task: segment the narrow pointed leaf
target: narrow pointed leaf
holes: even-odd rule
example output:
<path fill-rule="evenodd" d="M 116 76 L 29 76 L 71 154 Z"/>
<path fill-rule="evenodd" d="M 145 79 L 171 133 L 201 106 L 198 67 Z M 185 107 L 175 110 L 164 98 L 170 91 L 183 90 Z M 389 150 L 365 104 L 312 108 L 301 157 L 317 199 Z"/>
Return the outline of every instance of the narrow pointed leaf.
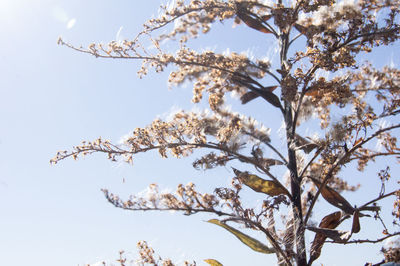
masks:
<path fill-rule="evenodd" d="M 281 104 L 279 98 L 273 93 L 269 91 L 261 91 L 261 97 L 262 97 L 266 100 L 272 105 L 278 108 L 281 108 Z"/>
<path fill-rule="evenodd" d="M 313 97 L 315 97 L 321 94 L 322 93 L 320 89 L 316 88 L 312 88 L 314 89 L 310 89 L 306 91 L 305 95 Z"/>
<path fill-rule="evenodd" d="M 337 192 L 334 189 L 330 188 L 326 185 L 321 191 L 321 194 L 325 200 L 334 206 L 340 209 L 349 214 L 353 214 L 355 210 L 348 201 Z M 317 180 L 313 178 L 311 178 L 315 184 L 316 184 L 319 189 L 321 188 L 321 183 Z"/>
<path fill-rule="evenodd" d="M 304 34 L 307 32 L 307 28 L 306 27 L 301 25 L 297 23 L 295 23 L 294 26 L 296 29 L 297 30 L 301 33 Z"/>
<path fill-rule="evenodd" d="M 246 93 L 240 97 L 240 99 L 243 105 L 244 104 L 245 104 L 255 99 L 260 96 L 255 92 L 253 91 L 250 91 Z"/>
<path fill-rule="evenodd" d="M 276 159 L 268 158 L 262 158 L 264 159 L 260 159 L 260 160 L 265 168 L 266 167 L 267 167 L 275 165 L 283 165 L 285 164 L 281 161 Z"/>
<path fill-rule="evenodd" d="M 269 247 L 265 245 L 259 241 L 247 235 L 232 227 L 231 227 L 224 223 L 216 219 L 212 219 L 207 222 L 215 224 L 222 227 L 228 231 L 233 234 L 243 243 L 255 251 L 262 253 L 268 254 L 275 253 L 275 252 L 274 248 L 270 247 Z"/>
<path fill-rule="evenodd" d="M 204 261 L 210 265 L 213 266 L 223 266 L 223 264 L 222 264 L 216 260 L 212 259 L 205 259 Z"/>
<path fill-rule="evenodd" d="M 237 12 L 237 16 L 248 26 L 254 29 L 264 33 L 272 33 L 269 29 L 264 26 L 259 20 L 254 18 L 247 14 L 246 13 L 245 11 L 240 11 L 240 10 Z"/>
<path fill-rule="evenodd" d="M 279 74 L 284 75 L 288 74 L 287 73 L 287 71 L 283 69 L 278 69 L 276 70 Z"/>
<path fill-rule="evenodd" d="M 271 14 L 269 15 L 264 15 L 260 18 L 265 22 L 267 21 L 273 16 Z"/>
<path fill-rule="evenodd" d="M 302 150 L 306 153 L 308 154 L 314 149 L 318 147 L 318 145 L 304 138 L 297 134 L 295 136 L 295 140 L 296 148 Z"/>
<path fill-rule="evenodd" d="M 348 241 L 350 238 L 352 234 L 352 232 L 350 231 L 345 231 L 329 229 L 314 227 L 307 227 L 308 230 L 321 234 L 335 241 L 340 243 L 344 243 Z"/>
<path fill-rule="evenodd" d="M 241 99 L 242 104 L 245 104 L 255 99 L 260 96 L 260 94 L 254 91 L 250 91 L 242 95 L 240 99 Z M 263 90 L 266 90 L 271 92 L 277 88 L 279 86 L 271 86 L 263 88 Z"/>
<path fill-rule="evenodd" d="M 280 184 L 274 181 L 268 180 L 263 179 L 253 174 L 249 174 L 246 172 L 242 172 L 234 168 L 233 169 L 233 170 L 236 175 L 241 182 L 253 190 L 257 192 L 264 193 L 270 196 L 275 196 L 283 194 L 287 194 L 287 192 L 284 187 Z"/>
<path fill-rule="evenodd" d="M 309 265 L 319 257 L 321 253 L 321 251 L 327 237 L 323 234 L 318 232 L 315 236 L 311 246 L 310 252 L 310 256 Z M 326 216 L 322 219 L 319 225 L 319 228 L 335 229 L 341 222 L 342 214 L 339 210 Z"/>
<path fill-rule="evenodd" d="M 360 230 L 359 212 L 358 210 L 357 210 L 356 209 L 353 215 L 352 232 L 354 233 L 358 233 Z"/>

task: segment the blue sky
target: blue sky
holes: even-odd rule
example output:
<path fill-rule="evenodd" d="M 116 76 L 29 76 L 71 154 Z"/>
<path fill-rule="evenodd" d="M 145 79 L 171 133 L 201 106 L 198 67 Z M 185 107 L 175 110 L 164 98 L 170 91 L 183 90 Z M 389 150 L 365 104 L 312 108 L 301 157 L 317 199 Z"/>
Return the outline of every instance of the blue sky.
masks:
<path fill-rule="evenodd" d="M 115 142 L 136 127 L 144 126 L 158 116 L 162 117 L 175 108 L 191 109 L 191 87 L 167 89 L 167 76 L 163 74 L 151 74 L 143 79 L 138 79 L 139 62 L 96 59 L 56 45 L 56 41 L 60 35 L 66 40 L 78 45 L 87 45 L 92 42 L 106 42 L 116 39 L 117 35 L 129 38 L 139 32 L 144 21 L 157 12 L 160 1 L 138 1 L 116 0 L 111 1 L 43 0 L 0 0 L 0 250 L 0 265 L 78 265 L 116 258 L 119 250 L 135 251 L 138 240 L 146 240 L 163 257 L 170 257 L 176 260 L 195 259 L 202 265 L 201 259 L 216 258 L 226 265 L 258 265 L 274 264 L 274 257 L 254 253 L 222 229 L 204 222 L 211 217 L 198 215 L 188 217 L 175 213 L 133 213 L 116 209 L 106 202 L 100 189 L 106 188 L 124 195 L 140 192 L 151 183 L 173 189 L 180 183 L 195 182 L 202 191 L 210 191 L 210 185 L 228 185 L 232 174 L 228 168 L 215 169 L 206 174 L 192 169 L 190 159 L 177 159 L 161 160 L 155 152 L 135 157 L 134 166 L 108 162 L 103 155 L 94 155 L 77 162 L 67 160 L 55 166 L 50 166 L 49 161 L 58 150 L 68 149 L 84 140 L 92 140 L 100 136 Z M 194 42 L 193 46 L 199 48 L 209 47 L 221 51 L 228 47 L 238 52 L 250 49 L 255 55 L 267 53 L 270 39 L 242 26 L 237 27 L 238 34 L 232 34 L 231 27 L 227 22 L 228 33 L 222 25 L 217 25 L 207 38 Z M 356 247 L 362 256 L 355 257 L 350 246 L 325 246 L 323 250 L 328 252 L 319 260 L 326 265 L 360 264 L 369 261 L 377 261 L 380 247 Z M 369 60 L 382 64 L 390 63 L 393 57 L 395 65 L 400 55 L 398 45 L 378 50 Z M 255 104 L 249 111 L 272 126 L 279 127 L 279 121 L 275 121 L 271 113 L 258 112 L 264 106 Z M 353 184 L 364 181 L 365 174 L 346 170 L 355 180 Z M 377 183 L 372 182 L 362 188 L 365 193 L 374 193 Z M 376 166 L 371 169 L 371 180 L 380 167 Z M 245 109 L 233 101 L 233 107 L 240 111 Z M 353 198 L 358 204 L 364 201 Z M 331 207 L 323 205 L 322 209 Z"/>

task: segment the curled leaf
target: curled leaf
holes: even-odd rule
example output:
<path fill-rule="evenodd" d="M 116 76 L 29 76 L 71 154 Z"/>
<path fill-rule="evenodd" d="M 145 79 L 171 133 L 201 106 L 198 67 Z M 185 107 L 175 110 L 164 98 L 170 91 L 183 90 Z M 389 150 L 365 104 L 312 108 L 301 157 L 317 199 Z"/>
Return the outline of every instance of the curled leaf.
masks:
<path fill-rule="evenodd" d="M 348 201 L 337 192 L 333 189 L 325 185 L 325 187 L 321 190 L 321 194 L 325 200 L 334 206 L 344 211 L 345 213 L 349 214 L 353 214 L 355 210 Z M 313 178 L 311 178 L 314 183 L 316 184 L 319 189 L 321 189 L 321 183 L 317 180 Z"/>
<path fill-rule="evenodd" d="M 222 264 L 216 260 L 212 259 L 205 259 L 204 261 L 210 265 L 213 266 L 223 266 L 223 264 Z"/>
<path fill-rule="evenodd" d="M 311 246 L 310 255 L 309 265 L 320 256 L 322 248 L 324 244 L 326 239 L 326 235 L 321 233 L 317 233 L 315 236 Z M 342 220 L 342 212 L 338 211 L 337 211 L 326 216 L 322 219 L 319 225 L 319 228 L 335 229 L 341 222 Z"/>
<path fill-rule="evenodd" d="M 358 233 L 360 230 L 359 212 L 359 210 L 355 210 L 353 215 L 352 232 L 354 233 Z"/>
<path fill-rule="evenodd" d="M 272 33 L 269 29 L 262 24 L 262 21 L 266 21 L 264 18 L 260 19 L 251 17 L 246 10 L 240 9 L 239 9 L 236 14 L 246 25 L 254 29 L 264 33 Z"/>
<path fill-rule="evenodd" d="M 268 254 L 275 253 L 275 249 L 271 247 L 269 247 L 265 245 L 259 241 L 247 235 L 232 227 L 231 227 L 224 223 L 216 219 L 212 219 L 207 222 L 215 224 L 222 227 L 227 230 L 231 233 L 235 235 L 240 241 L 255 251 L 262 253 Z"/>
<path fill-rule="evenodd" d="M 308 154 L 314 149 L 318 147 L 318 145 L 304 138 L 297 134 L 295 136 L 295 141 L 296 149 L 298 149 L 302 150 L 306 153 Z"/>
<path fill-rule="evenodd" d="M 287 194 L 287 190 L 279 183 L 275 181 L 269 180 L 265 180 L 261 178 L 256 175 L 247 173 L 248 172 L 242 172 L 234 168 L 232 168 L 234 172 L 240 181 L 247 186 L 253 190 L 257 192 L 264 193 L 270 196 L 275 196 L 283 194 Z"/>

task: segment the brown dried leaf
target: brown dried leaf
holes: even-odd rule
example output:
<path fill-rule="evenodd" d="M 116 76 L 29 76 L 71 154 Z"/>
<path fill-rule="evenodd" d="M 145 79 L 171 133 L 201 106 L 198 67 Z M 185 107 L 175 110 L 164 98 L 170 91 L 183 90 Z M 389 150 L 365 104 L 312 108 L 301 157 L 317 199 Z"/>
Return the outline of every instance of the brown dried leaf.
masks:
<path fill-rule="evenodd" d="M 239 10 L 238 9 L 237 15 L 246 25 L 252 28 L 262 32 L 265 33 L 272 33 L 269 29 L 264 26 L 260 21 L 252 17 L 245 13 L 245 11 Z"/>
<path fill-rule="evenodd" d="M 275 165 L 283 165 L 285 164 L 281 161 L 276 159 L 266 158 L 262 158 L 264 159 L 260 159 L 260 160 L 265 168 L 266 167 L 267 167 Z"/>
<path fill-rule="evenodd" d="M 306 153 L 308 154 L 313 150 L 319 147 L 318 145 L 304 138 L 297 134 L 295 136 L 295 140 L 296 148 L 302 150 Z"/>
<path fill-rule="evenodd" d="M 265 22 L 267 21 L 273 16 L 271 14 L 269 15 L 264 15 L 260 18 Z"/>
<path fill-rule="evenodd" d="M 260 89 L 260 93 L 254 91 L 250 91 L 241 96 L 241 100 L 242 104 L 245 104 L 255 99 L 261 95 L 259 94 L 263 94 L 262 93 Z M 263 90 L 272 92 L 273 91 L 279 86 L 270 86 L 268 87 L 264 87 Z"/>
<path fill-rule="evenodd" d="M 294 26 L 296 29 L 297 30 L 301 33 L 304 34 L 307 32 L 307 28 L 306 27 L 301 25 L 297 23 L 295 23 Z"/>
<path fill-rule="evenodd" d="M 354 214 L 353 215 L 352 232 L 354 233 L 358 233 L 360 230 L 359 212 L 359 211 L 360 210 L 355 210 Z"/>
<path fill-rule="evenodd" d="M 337 192 L 333 189 L 325 185 L 325 187 L 321 190 L 321 194 L 325 200 L 334 206 L 344 211 L 345 213 L 349 214 L 353 214 L 355 210 L 348 201 Z M 321 183 L 317 180 L 313 178 L 311 178 L 314 183 L 315 183 L 320 190 L 321 187 Z"/>
<path fill-rule="evenodd" d="M 279 108 L 281 108 L 281 104 L 279 99 L 276 95 L 269 91 L 262 91 L 261 96 L 271 104 L 276 107 Z"/>
<path fill-rule="evenodd" d="M 345 231 L 329 229 L 314 227 L 310 227 L 310 226 L 306 228 L 309 230 L 318 233 L 330 238 L 336 242 L 343 243 L 347 242 L 350 238 L 352 234 L 352 232 L 350 231 Z"/>
<path fill-rule="evenodd" d="M 321 253 L 322 247 L 324 244 L 326 239 L 326 235 L 319 233 L 317 233 L 314 239 L 311 247 L 309 264 L 311 265 L 311 263 L 319 257 Z M 330 214 L 324 217 L 321 221 L 319 225 L 320 228 L 334 229 L 340 224 L 342 216 L 342 213 L 339 211 Z"/>
<path fill-rule="evenodd" d="M 250 91 L 241 96 L 240 101 L 241 99 L 242 104 L 245 104 L 255 99 L 260 96 L 255 92 L 253 91 Z"/>

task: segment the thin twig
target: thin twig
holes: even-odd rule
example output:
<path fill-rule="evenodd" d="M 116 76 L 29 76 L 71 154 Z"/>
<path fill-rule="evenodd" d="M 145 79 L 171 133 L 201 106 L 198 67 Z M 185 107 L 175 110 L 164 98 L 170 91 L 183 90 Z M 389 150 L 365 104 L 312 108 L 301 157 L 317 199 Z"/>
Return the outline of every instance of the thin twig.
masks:
<path fill-rule="evenodd" d="M 371 140 L 380 135 L 380 134 L 393 129 L 400 128 L 400 124 L 392 126 L 391 127 L 383 128 L 377 131 L 369 137 L 354 146 L 342 155 L 341 157 L 337 158 L 336 162 L 333 164 L 325 176 L 320 186 L 311 203 L 304 220 L 304 224 L 308 224 L 307 223 L 311 215 L 312 210 L 319 196 L 331 177 L 335 169 L 340 165 L 341 165 L 344 160 L 359 148 L 370 141 Z"/>
<path fill-rule="evenodd" d="M 326 243 L 330 243 L 341 244 L 345 245 L 348 244 L 352 244 L 369 243 L 378 243 L 383 241 L 387 239 L 395 236 L 400 235 L 400 232 L 396 232 L 384 237 L 373 240 L 365 239 L 361 239 L 353 240 L 345 242 L 339 242 L 331 240 L 327 240 Z"/>

